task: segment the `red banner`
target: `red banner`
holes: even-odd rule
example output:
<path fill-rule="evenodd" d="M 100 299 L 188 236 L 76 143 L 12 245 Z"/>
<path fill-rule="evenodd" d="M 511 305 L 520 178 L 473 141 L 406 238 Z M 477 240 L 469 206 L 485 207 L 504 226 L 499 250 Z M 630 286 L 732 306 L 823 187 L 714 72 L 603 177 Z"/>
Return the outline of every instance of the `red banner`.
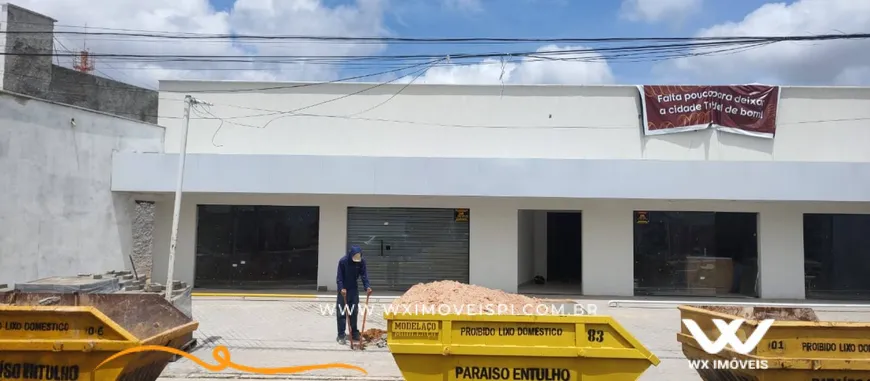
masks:
<path fill-rule="evenodd" d="M 777 109 L 779 98 L 779 87 L 758 85 L 741 85 L 737 86 L 642 86 L 642 101 L 646 135 L 654 135 L 699 130 L 711 128 L 727 132 L 760 137 L 771 138 L 775 135 Z"/>

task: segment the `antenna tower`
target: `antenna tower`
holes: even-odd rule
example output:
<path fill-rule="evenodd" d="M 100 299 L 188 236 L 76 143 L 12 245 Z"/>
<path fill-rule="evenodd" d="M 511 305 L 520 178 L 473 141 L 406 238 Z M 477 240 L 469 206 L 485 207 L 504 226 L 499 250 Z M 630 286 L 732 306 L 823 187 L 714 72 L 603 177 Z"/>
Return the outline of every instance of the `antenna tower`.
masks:
<path fill-rule="evenodd" d="M 79 55 L 73 57 L 73 68 L 80 72 L 89 74 L 95 70 L 94 61 L 90 54 L 89 50 L 87 48 L 86 43 L 87 33 L 84 34 L 85 37 L 83 49 L 79 53 Z M 87 25 L 85 25 L 85 32 L 87 32 Z"/>

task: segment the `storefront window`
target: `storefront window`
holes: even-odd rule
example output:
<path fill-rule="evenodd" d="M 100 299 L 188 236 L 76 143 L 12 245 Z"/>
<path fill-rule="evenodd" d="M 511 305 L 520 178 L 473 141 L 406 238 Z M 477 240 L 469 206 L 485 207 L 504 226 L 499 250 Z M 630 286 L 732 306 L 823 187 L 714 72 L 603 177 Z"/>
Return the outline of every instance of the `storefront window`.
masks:
<path fill-rule="evenodd" d="M 271 206 L 223 206 L 199 205 L 198 210 L 197 232 L 196 287 L 218 288 L 222 287 L 245 288 L 286 288 L 305 287 L 316 288 L 319 227 L 319 207 Z"/>
<path fill-rule="evenodd" d="M 636 211 L 634 217 L 635 294 L 671 296 L 684 295 L 711 296 L 757 296 L 757 214 L 751 213 Z"/>
<path fill-rule="evenodd" d="M 867 299 L 870 295 L 870 256 L 870 215 L 828 214 L 805 214 L 803 220 L 804 228 L 805 285 L 807 298 L 818 299 Z"/>

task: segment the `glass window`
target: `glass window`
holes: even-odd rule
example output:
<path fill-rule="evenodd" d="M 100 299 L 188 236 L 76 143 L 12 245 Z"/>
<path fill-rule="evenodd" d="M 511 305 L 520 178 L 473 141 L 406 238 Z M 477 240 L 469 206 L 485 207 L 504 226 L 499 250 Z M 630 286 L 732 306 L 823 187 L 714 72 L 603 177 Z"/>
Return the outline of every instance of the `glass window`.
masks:
<path fill-rule="evenodd" d="M 804 229 L 805 285 L 807 298 L 820 299 L 865 299 L 870 296 L 870 279 L 867 275 L 870 271 L 870 219 L 870 215 L 846 214 L 805 214 L 803 218 Z"/>
<path fill-rule="evenodd" d="M 757 270 L 757 214 L 751 213 L 636 211 L 634 217 L 635 294 L 640 295 L 696 295 L 703 296 L 732 295 L 757 296 L 756 284 Z"/>
<path fill-rule="evenodd" d="M 208 205 L 199 208 L 197 219 L 197 236 L 203 238 L 197 240 L 197 250 L 198 254 L 203 255 L 217 256 L 230 253 L 232 249 L 232 214 L 231 207 L 227 206 L 213 205 Z"/>
<path fill-rule="evenodd" d="M 196 277 L 196 287 L 244 287 L 261 288 L 316 287 L 319 228 L 319 207 L 271 206 L 223 206 L 199 205 L 198 210 Z"/>
<path fill-rule="evenodd" d="M 231 206 L 211 205 L 198 207 L 197 222 L 197 233 L 195 266 L 196 280 L 203 279 L 214 279 L 225 278 L 230 275 L 225 273 L 226 269 L 225 263 L 231 258 L 233 250 L 233 218 Z"/>

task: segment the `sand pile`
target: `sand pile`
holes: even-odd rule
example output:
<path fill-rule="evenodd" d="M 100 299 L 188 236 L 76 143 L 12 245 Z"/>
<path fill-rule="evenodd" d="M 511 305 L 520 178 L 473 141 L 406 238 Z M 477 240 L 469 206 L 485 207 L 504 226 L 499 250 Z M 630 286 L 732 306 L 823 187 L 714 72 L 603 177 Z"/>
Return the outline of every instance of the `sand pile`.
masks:
<path fill-rule="evenodd" d="M 465 284 L 453 281 L 438 281 L 429 283 L 415 285 L 392 303 L 400 313 L 408 308 L 412 313 L 423 309 L 444 306 L 455 309 L 470 305 L 476 308 L 483 306 L 492 306 L 501 312 L 512 311 L 518 314 L 527 313 L 531 314 L 538 313 L 538 308 L 549 308 L 553 302 L 478 286 Z M 478 308 L 477 313 L 483 313 Z"/>
<path fill-rule="evenodd" d="M 361 336 L 364 342 L 371 342 L 380 339 L 387 334 L 387 331 L 380 329 L 376 328 L 368 329 L 361 333 Z"/>
<path fill-rule="evenodd" d="M 386 347 L 387 343 L 387 332 L 388 331 L 376 328 L 370 328 L 372 329 L 367 329 L 360 334 L 361 338 L 361 343 L 354 343 L 354 346 L 360 349 L 367 349 L 365 348 L 371 345 L 374 345 L 380 348 Z"/>
<path fill-rule="evenodd" d="M 769 319 L 789 321 L 811 321 L 809 322 L 819 321 L 817 316 L 811 308 L 792 308 L 770 307 L 751 307 L 729 306 L 698 306 L 701 308 L 716 312 L 738 316 L 744 319 L 759 320 Z"/>

